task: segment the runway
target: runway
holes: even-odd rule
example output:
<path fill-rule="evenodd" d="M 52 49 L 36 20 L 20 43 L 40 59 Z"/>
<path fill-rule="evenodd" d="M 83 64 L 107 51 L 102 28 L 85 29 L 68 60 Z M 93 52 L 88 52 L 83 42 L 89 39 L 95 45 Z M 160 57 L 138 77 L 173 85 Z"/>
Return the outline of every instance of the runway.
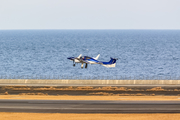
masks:
<path fill-rule="evenodd" d="M 7 100 L 3 99 L 5 100 L 0 100 L 0 112 L 19 112 L 38 113 L 180 113 L 180 101 L 105 101 L 95 100 L 97 101 L 91 100 L 87 101 L 83 100 Z"/>

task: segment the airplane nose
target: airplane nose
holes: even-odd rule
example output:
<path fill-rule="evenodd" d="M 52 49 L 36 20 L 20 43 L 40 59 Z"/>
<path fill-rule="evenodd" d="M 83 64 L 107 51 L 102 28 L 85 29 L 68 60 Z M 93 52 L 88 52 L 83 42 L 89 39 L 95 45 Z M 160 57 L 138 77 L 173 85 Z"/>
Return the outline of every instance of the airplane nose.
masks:
<path fill-rule="evenodd" d="M 74 57 L 70 57 L 66 59 L 72 60 L 73 58 Z"/>

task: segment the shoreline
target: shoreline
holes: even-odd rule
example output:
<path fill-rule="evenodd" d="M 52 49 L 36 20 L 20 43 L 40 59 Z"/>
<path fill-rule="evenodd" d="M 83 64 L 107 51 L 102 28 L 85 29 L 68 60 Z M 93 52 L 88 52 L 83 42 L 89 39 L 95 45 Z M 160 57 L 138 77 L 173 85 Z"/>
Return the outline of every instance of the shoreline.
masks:
<path fill-rule="evenodd" d="M 18 85 L 22 84 L 21 85 L 31 84 L 32 86 L 35 85 L 67 85 L 71 86 L 76 85 L 84 85 L 82 86 L 91 85 L 114 85 L 112 86 L 121 85 L 161 85 L 179 85 L 180 87 L 180 80 L 97 80 L 80 80 L 62 79 L 0 79 L 0 84 Z"/>
<path fill-rule="evenodd" d="M 162 86 L 164 87 L 156 86 L 49 86 L 30 86 L 22 85 L 24 86 L 16 85 L 11 85 L 9 86 L 0 86 L 0 95 L 9 95 L 7 94 L 14 95 L 64 95 L 83 96 L 155 96 L 159 95 L 164 96 L 180 96 L 180 86 Z"/>

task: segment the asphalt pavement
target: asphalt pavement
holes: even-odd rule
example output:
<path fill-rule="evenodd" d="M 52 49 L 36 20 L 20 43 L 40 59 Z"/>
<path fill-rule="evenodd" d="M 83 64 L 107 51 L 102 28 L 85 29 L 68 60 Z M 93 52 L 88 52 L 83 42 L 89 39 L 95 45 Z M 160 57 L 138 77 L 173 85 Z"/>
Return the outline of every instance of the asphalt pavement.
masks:
<path fill-rule="evenodd" d="M 4 100 L 0 100 L 0 112 L 19 112 L 38 113 L 180 113 L 180 101 L 116 101 L 90 100 L 10 100 L 2 99 Z"/>

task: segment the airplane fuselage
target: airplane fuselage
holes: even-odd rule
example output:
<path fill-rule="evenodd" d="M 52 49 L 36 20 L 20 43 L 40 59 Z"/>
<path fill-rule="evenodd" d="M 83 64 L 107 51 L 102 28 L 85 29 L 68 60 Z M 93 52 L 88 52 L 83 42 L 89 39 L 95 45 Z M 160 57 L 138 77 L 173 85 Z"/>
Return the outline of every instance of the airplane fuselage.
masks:
<path fill-rule="evenodd" d="M 81 57 L 81 55 L 80 55 L 77 57 L 72 57 L 66 58 L 73 61 L 73 66 L 75 66 L 75 63 L 81 63 L 81 68 L 83 68 L 83 64 L 85 64 L 85 68 L 87 68 L 87 65 L 90 64 L 98 64 L 102 65 L 106 67 L 115 67 L 116 63 L 116 60 L 118 59 L 112 58 L 111 59 L 109 62 L 102 62 L 97 60 L 100 54 L 95 58 L 94 58 L 86 56 Z"/>

